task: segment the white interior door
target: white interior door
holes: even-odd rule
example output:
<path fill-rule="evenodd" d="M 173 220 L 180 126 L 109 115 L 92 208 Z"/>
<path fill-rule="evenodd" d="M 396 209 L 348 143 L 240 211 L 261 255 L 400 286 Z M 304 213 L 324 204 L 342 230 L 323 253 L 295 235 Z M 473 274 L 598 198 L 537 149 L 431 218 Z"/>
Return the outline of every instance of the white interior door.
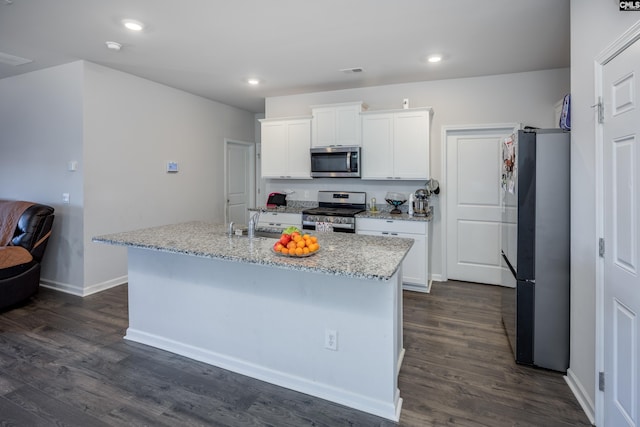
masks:
<path fill-rule="evenodd" d="M 227 204 L 226 215 L 226 222 L 231 221 L 238 224 L 244 224 L 248 223 L 248 208 L 252 206 L 255 199 L 255 175 L 254 144 L 240 142 L 226 141 L 226 200 Z"/>
<path fill-rule="evenodd" d="M 503 284 L 503 265 L 500 253 L 501 241 L 501 222 L 502 218 L 500 201 L 501 139 L 519 127 L 511 124 L 491 126 L 471 126 L 446 129 L 446 215 L 446 254 L 447 277 L 451 279 L 490 284 Z"/>
<path fill-rule="evenodd" d="M 637 104 L 640 99 L 640 41 L 636 41 L 603 67 L 602 78 L 604 110 L 603 139 L 603 155 L 604 240 L 605 244 L 603 308 L 604 319 L 604 371 L 606 376 L 604 395 L 604 426 L 640 426 L 638 410 L 640 403 L 640 357 L 638 346 L 640 339 L 640 325 L 638 321 L 640 310 L 640 290 L 638 244 L 639 239 L 640 183 L 639 171 L 640 151 L 638 146 L 640 134 L 640 111 Z"/>

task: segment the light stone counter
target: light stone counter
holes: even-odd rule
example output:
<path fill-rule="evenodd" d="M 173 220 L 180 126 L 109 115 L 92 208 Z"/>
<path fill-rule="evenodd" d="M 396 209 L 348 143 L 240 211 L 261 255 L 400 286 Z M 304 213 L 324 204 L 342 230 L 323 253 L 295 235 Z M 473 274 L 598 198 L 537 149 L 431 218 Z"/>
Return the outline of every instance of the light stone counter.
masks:
<path fill-rule="evenodd" d="M 398 374 L 404 356 L 402 322 L 402 262 L 413 243 L 413 239 L 407 239 L 336 233 L 316 233 L 321 246 L 319 252 L 307 258 L 290 258 L 272 253 L 273 238 L 237 236 L 228 237 L 226 226 L 200 222 L 191 222 L 94 237 L 95 242 L 127 247 L 128 256 L 128 291 L 129 323 L 125 339 L 152 346 L 245 375 L 387 418 L 398 422 L 402 405 L 398 383 Z"/>
<path fill-rule="evenodd" d="M 95 237 L 96 242 L 209 258 L 215 258 L 239 262 L 264 265 L 293 270 L 307 271 L 358 278 L 381 280 L 388 280 L 396 272 L 413 243 L 413 239 L 391 238 L 339 233 L 310 233 L 318 237 L 320 249 L 316 254 L 308 257 L 289 257 L 276 254 L 272 250 L 275 239 L 262 237 L 250 238 L 246 236 L 228 236 L 225 225 L 202 222 L 187 222 Z"/>

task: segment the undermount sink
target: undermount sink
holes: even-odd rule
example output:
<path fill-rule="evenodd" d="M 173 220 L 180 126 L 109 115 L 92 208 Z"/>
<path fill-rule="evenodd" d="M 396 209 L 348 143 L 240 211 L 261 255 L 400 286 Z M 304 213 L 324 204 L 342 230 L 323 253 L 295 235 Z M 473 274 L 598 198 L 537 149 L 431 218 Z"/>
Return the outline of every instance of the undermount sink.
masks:
<path fill-rule="evenodd" d="M 281 237 L 282 233 L 271 232 L 263 231 L 255 231 L 254 236 L 257 237 L 262 237 L 269 238 L 278 239 Z"/>
<path fill-rule="evenodd" d="M 255 231 L 253 238 L 269 238 L 278 239 L 281 237 L 281 233 L 277 232 L 259 231 Z M 242 235 L 234 235 L 234 237 L 242 237 L 244 238 L 249 237 L 247 233 Z"/>

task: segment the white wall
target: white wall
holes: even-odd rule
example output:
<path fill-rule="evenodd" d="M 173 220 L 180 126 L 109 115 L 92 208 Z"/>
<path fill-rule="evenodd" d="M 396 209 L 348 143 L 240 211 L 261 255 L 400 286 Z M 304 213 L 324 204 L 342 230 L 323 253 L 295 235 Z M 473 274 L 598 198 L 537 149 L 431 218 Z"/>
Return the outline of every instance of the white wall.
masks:
<path fill-rule="evenodd" d="M 596 186 L 596 164 L 599 160 L 596 156 L 594 111 L 591 107 L 595 102 L 594 58 L 634 23 L 638 20 L 638 12 L 620 12 L 616 1 L 598 1 L 586 2 L 579 0 L 571 0 L 571 65 L 572 119 L 572 150 L 571 173 L 572 186 L 571 245 L 571 356 L 569 376 L 585 395 L 592 417 L 596 391 L 595 339 L 596 329 L 596 275 L 597 251 L 595 190 Z"/>
<path fill-rule="evenodd" d="M 430 169 L 432 177 L 438 179 L 442 185 L 442 190 L 446 192 L 446 183 L 443 178 L 441 163 L 441 126 L 446 125 L 455 125 L 521 122 L 526 125 L 541 127 L 557 127 L 553 105 L 569 92 L 569 69 L 555 69 L 535 72 L 392 85 L 267 98 L 265 104 L 267 118 L 271 118 L 311 114 L 311 105 L 357 101 L 364 101 L 369 107 L 369 111 L 396 108 L 401 108 L 403 98 L 409 98 L 410 107 L 432 107 L 434 111 L 431 130 Z M 296 191 L 288 198 L 305 200 L 305 190 L 309 193 L 308 200 L 315 200 L 319 189 L 340 189 L 367 192 L 367 197 L 376 197 L 379 203 L 383 203 L 385 193 L 390 190 L 408 193 L 424 185 L 424 181 L 397 182 L 375 181 L 365 181 L 354 179 L 319 179 L 303 181 L 271 180 L 267 182 L 267 192 L 289 190 Z M 433 238 L 430 242 L 431 270 L 436 280 L 442 272 L 441 243 L 442 238 L 440 208 L 437 198 L 433 198 L 435 213 L 431 230 Z"/>
<path fill-rule="evenodd" d="M 126 253 L 125 249 L 102 245 L 91 242 L 93 236 L 144 227 L 193 220 L 224 221 L 224 137 L 245 141 L 254 141 L 254 114 L 137 77 L 90 63 L 85 64 L 85 137 L 84 141 L 85 191 L 85 225 L 84 236 L 86 263 L 85 288 L 100 288 L 114 279 L 126 275 Z M 171 175 L 165 171 L 167 161 L 178 161 L 179 172 Z"/>
<path fill-rule="evenodd" d="M 67 161 L 82 159 L 82 84 L 83 68 L 80 62 L 64 65 L 0 80 L 0 198 L 27 200 L 50 205 L 56 210 L 53 230 L 43 262 L 41 276 L 51 281 L 80 285 L 83 280 L 83 267 L 82 234 L 83 174 L 82 169 L 76 172 L 67 172 Z M 70 204 L 64 205 L 60 202 L 63 191 L 71 194 Z"/>
<path fill-rule="evenodd" d="M 70 64 L 0 80 L 0 148 L 0 197 L 29 199 L 51 204 L 56 208 L 56 221 L 43 266 L 42 281 L 55 288 L 80 295 L 92 293 L 127 280 L 126 249 L 92 243 L 91 238 L 97 235 L 168 223 L 191 220 L 224 221 L 224 138 L 254 141 L 254 114 L 124 73 L 83 61 Z M 181 170 L 176 174 L 166 174 L 166 161 L 177 161 Z M 68 172 L 66 163 L 71 160 L 78 160 L 78 172 Z M 60 204 L 62 191 L 70 193 L 71 205 Z"/>

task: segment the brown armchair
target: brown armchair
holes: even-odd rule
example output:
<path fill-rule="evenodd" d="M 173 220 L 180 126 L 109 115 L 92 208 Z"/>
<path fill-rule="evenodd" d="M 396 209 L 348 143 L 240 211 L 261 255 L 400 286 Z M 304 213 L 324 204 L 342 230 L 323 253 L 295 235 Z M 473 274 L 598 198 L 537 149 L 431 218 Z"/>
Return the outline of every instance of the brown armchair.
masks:
<path fill-rule="evenodd" d="M 0 200 L 0 312 L 27 300 L 36 293 L 39 287 L 41 263 L 51 231 L 54 218 L 54 209 L 49 206 L 35 203 Z"/>

